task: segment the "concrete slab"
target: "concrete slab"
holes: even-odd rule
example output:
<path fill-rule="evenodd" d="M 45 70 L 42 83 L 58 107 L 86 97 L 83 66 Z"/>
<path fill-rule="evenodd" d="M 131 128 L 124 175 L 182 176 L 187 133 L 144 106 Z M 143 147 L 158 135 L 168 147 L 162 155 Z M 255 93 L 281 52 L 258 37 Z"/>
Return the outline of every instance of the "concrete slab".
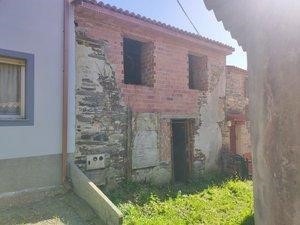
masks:
<path fill-rule="evenodd" d="M 20 225 L 18 224 L 27 225 L 81 225 L 101 225 L 103 224 L 98 217 L 85 201 L 76 196 L 73 192 L 69 191 L 69 192 L 51 197 L 45 198 L 42 200 L 37 202 L 29 203 L 0 210 L 0 225 Z"/>
<path fill-rule="evenodd" d="M 93 209 L 97 215 L 101 218 L 105 225 L 118 225 L 122 224 L 123 219 L 123 215 L 121 212 L 108 198 L 93 182 L 88 179 L 83 173 L 74 163 L 70 163 L 69 168 L 72 187 L 75 193 L 87 202 Z"/>

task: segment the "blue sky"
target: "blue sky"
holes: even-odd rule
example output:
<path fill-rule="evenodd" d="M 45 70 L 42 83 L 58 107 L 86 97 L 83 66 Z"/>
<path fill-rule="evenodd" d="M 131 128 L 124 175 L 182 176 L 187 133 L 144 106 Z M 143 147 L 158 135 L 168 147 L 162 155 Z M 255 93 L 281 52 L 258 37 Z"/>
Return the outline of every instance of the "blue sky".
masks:
<path fill-rule="evenodd" d="M 232 40 L 230 33 L 225 30 L 222 23 L 217 21 L 212 11 L 208 11 L 205 7 L 203 0 L 179 0 L 192 20 L 201 35 L 222 42 L 235 48 L 235 52 L 231 55 L 227 57 L 227 65 L 234 65 L 246 69 L 247 67 L 247 61 L 246 54 L 237 43 L 233 38 Z M 188 31 L 195 32 L 193 28 L 178 5 L 176 0 L 103 0 L 104 3 L 107 3 L 142 15 L 183 29 Z"/>

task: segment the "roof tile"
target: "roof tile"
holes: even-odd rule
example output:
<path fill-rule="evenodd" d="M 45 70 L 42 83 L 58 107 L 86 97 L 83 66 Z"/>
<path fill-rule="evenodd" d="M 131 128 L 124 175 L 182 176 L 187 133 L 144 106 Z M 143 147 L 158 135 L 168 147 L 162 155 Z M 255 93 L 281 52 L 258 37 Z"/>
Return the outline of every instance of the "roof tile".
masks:
<path fill-rule="evenodd" d="M 163 23 L 159 21 L 142 16 L 139 14 L 118 8 L 109 4 L 105 4 L 99 0 L 98 4 L 95 0 L 82 0 L 82 2 L 88 3 L 103 8 L 128 16 L 132 17 L 145 22 L 162 27 L 169 30 L 186 35 L 212 44 L 215 44 L 221 47 L 226 48 L 232 51 L 235 49 L 230 46 L 203 36 L 190 32 L 181 29 L 168 24 Z"/>

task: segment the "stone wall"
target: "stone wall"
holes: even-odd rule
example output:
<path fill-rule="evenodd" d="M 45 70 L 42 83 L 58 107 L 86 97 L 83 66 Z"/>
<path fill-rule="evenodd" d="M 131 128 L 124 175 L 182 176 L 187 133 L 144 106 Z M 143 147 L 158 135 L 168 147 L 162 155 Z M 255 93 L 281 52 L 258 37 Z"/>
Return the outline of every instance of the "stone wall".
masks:
<path fill-rule="evenodd" d="M 248 91 L 248 78 L 247 71 L 231 66 L 227 66 L 226 71 L 226 108 L 227 120 L 230 121 L 232 126 L 236 126 L 237 146 L 236 153 L 242 155 L 251 151 L 250 128 L 250 124 L 248 116 L 248 109 L 249 99 L 247 95 Z M 225 141 L 226 145 L 225 149 L 230 150 L 230 127 L 225 126 L 223 130 L 223 134 L 226 139 Z"/>
<path fill-rule="evenodd" d="M 249 100 L 247 95 L 248 91 L 247 92 L 248 86 L 248 78 L 247 71 L 231 66 L 227 66 L 226 69 L 227 73 L 226 74 L 226 109 L 228 113 L 240 113 L 247 114 L 246 110 L 249 103 Z"/>
<path fill-rule="evenodd" d="M 76 56 L 77 81 L 76 92 L 76 163 L 97 185 L 113 185 L 123 179 L 124 179 L 126 170 L 126 148 L 128 116 L 127 108 L 124 105 L 120 97 L 120 91 L 116 84 L 114 72 L 111 66 L 107 61 L 105 57 L 105 50 L 107 43 L 104 41 L 96 41 L 86 38 L 81 39 L 77 34 Z M 97 170 L 86 171 L 86 156 L 92 154 L 105 154 L 105 168 Z"/>

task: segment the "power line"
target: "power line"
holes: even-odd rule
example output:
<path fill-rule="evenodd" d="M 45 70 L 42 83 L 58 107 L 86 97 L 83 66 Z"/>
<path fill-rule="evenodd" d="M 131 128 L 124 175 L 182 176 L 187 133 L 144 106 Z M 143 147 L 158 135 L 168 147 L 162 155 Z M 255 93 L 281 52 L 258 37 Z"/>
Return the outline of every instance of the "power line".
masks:
<path fill-rule="evenodd" d="M 177 0 L 177 2 L 182 10 L 189 21 L 190 23 L 193 27 L 198 35 L 199 35 L 199 33 L 197 29 L 194 24 L 190 18 L 181 4 L 179 0 Z"/>

